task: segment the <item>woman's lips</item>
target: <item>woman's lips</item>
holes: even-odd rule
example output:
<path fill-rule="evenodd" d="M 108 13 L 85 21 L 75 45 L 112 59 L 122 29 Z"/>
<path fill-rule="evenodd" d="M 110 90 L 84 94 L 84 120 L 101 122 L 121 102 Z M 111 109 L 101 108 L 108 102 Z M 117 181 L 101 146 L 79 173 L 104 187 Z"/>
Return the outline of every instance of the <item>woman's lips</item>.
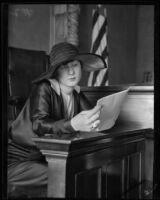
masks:
<path fill-rule="evenodd" d="M 69 78 L 70 81 L 72 81 L 76 80 L 76 77 L 73 77 Z"/>

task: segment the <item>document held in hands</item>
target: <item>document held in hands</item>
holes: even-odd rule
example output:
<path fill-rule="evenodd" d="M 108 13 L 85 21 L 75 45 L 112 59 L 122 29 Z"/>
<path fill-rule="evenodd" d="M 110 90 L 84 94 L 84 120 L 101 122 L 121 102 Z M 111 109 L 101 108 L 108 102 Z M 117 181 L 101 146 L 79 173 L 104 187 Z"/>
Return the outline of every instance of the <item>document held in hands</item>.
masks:
<path fill-rule="evenodd" d="M 99 131 L 101 131 L 109 129 L 113 127 L 117 119 L 121 109 L 121 107 L 127 96 L 128 92 L 130 88 L 127 89 L 110 95 L 102 98 L 97 101 L 97 104 L 102 106 L 100 116 L 100 124 L 98 125 Z"/>

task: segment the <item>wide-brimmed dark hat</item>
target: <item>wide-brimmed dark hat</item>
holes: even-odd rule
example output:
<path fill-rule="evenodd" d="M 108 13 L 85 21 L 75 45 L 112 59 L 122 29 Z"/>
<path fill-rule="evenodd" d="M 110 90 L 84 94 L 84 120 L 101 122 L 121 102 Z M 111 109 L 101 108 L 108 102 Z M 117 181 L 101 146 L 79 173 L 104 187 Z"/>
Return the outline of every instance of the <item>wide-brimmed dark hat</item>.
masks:
<path fill-rule="evenodd" d="M 102 57 L 96 54 L 88 53 L 79 53 L 77 47 L 71 44 L 66 42 L 61 42 L 63 43 L 59 43 L 53 46 L 51 51 L 50 54 L 50 67 L 48 71 L 44 73 L 39 77 L 35 80 L 34 79 L 33 83 L 41 81 L 43 79 L 47 79 L 52 77 L 55 71 L 58 67 L 64 63 L 68 62 L 72 60 L 78 60 L 82 63 L 83 67 L 83 70 L 88 71 L 93 71 L 100 70 L 106 67 L 106 64 Z"/>

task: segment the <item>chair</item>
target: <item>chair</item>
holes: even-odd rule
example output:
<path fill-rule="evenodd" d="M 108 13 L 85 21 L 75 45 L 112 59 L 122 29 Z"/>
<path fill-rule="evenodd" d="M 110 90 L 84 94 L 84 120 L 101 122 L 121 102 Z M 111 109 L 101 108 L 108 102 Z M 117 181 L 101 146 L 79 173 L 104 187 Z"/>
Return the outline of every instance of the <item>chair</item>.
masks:
<path fill-rule="evenodd" d="M 40 51 L 23 49 L 13 47 L 9 47 L 8 50 L 8 92 L 9 96 L 8 100 L 9 108 L 9 119 L 13 121 L 18 114 L 23 106 L 25 101 L 28 96 L 31 89 L 32 84 L 31 82 L 38 77 L 41 73 L 45 72 L 48 68 L 48 57 L 44 51 Z"/>
<path fill-rule="evenodd" d="M 32 86 L 31 82 L 35 79 L 42 73 L 46 71 L 48 67 L 48 57 L 44 51 L 29 50 L 18 48 L 12 47 L 8 47 L 8 102 L 8 131 L 13 119 L 14 121 L 21 110 L 30 92 Z M 29 198 L 30 197 L 36 197 L 37 193 L 42 197 L 46 196 L 46 188 L 38 187 L 35 188 L 31 187 L 12 187 L 8 182 L 8 197 L 11 198 L 21 197 L 21 198 L 25 197 Z"/>

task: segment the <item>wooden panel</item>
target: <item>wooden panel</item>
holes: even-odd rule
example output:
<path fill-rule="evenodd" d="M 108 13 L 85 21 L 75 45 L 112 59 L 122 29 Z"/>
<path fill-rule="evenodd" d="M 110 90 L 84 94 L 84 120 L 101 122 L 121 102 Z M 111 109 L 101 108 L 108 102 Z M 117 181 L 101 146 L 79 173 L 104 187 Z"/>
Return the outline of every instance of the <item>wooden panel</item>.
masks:
<path fill-rule="evenodd" d="M 106 180 L 107 178 L 106 191 L 107 191 L 106 198 L 117 198 L 122 196 L 122 194 L 124 191 L 124 159 L 119 159 L 117 160 L 112 161 L 105 167 L 107 167 L 107 171 Z"/>
<path fill-rule="evenodd" d="M 75 198 L 79 197 L 86 198 L 86 197 L 93 198 L 91 197 L 100 198 L 119 198 L 125 196 L 126 192 L 131 188 L 141 182 L 141 177 L 143 177 L 142 172 L 142 166 L 141 162 L 143 161 L 144 157 L 144 140 L 122 145 L 121 144 L 113 146 L 109 146 L 105 149 L 77 156 L 74 156 L 68 159 L 67 166 L 67 176 L 66 180 L 68 180 L 66 184 L 67 197 L 75 197 Z"/>
<path fill-rule="evenodd" d="M 140 184 L 142 180 L 141 167 L 141 153 L 139 152 L 134 154 L 133 154 L 128 157 L 129 161 L 129 163 L 127 175 L 128 180 L 127 181 L 127 185 L 128 189 L 131 188 L 132 188 L 139 184 L 139 182 Z"/>
<path fill-rule="evenodd" d="M 152 182 L 153 180 L 153 171 L 154 155 L 154 141 L 153 136 L 152 134 L 152 138 L 146 138 L 145 143 L 145 180 L 150 181 Z"/>
<path fill-rule="evenodd" d="M 95 152 L 94 149 L 90 152 L 85 152 L 80 155 L 78 155 L 68 158 L 68 166 L 69 164 L 72 168 L 72 171 L 70 167 L 71 172 L 76 173 L 80 171 L 93 169 L 106 164 L 110 159 L 113 160 L 119 159 L 125 156 L 131 155 L 136 152 L 140 152 L 144 150 L 144 140 L 140 140 L 142 141 L 136 141 L 128 144 L 116 145 L 105 147 L 104 145 L 102 150 L 98 150 L 98 148 Z"/>
<path fill-rule="evenodd" d="M 75 175 L 75 198 L 89 198 L 101 198 L 101 181 L 102 175 L 101 168 L 96 168 L 98 169 L 93 169 L 80 172 Z"/>
<path fill-rule="evenodd" d="M 90 198 L 94 197 L 95 198 L 117 198 L 126 197 L 128 191 L 136 186 L 142 182 L 142 167 L 141 163 L 143 159 L 142 154 L 140 152 L 126 156 L 121 156 L 117 155 L 120 157 L 118 159 L 114 159 L 110 158 L 106 156 L 106 162 L 101 164 L 99 163 L 99 167 L 95 168 L 95 165 L 89 169 L 75 170 L 75 173 L 72 171 L 73 169 L 71 165 L 67 166 L 72 168 L 70 173 L 72 173 L 72 179 L 70 174 L 68 178 L 69 182 L 67 184 L 67 196 L 77 198 L 83 197 L 82 198 L 86 197 Z M 138 195 L 138 193 L 134 196 Z"/>

